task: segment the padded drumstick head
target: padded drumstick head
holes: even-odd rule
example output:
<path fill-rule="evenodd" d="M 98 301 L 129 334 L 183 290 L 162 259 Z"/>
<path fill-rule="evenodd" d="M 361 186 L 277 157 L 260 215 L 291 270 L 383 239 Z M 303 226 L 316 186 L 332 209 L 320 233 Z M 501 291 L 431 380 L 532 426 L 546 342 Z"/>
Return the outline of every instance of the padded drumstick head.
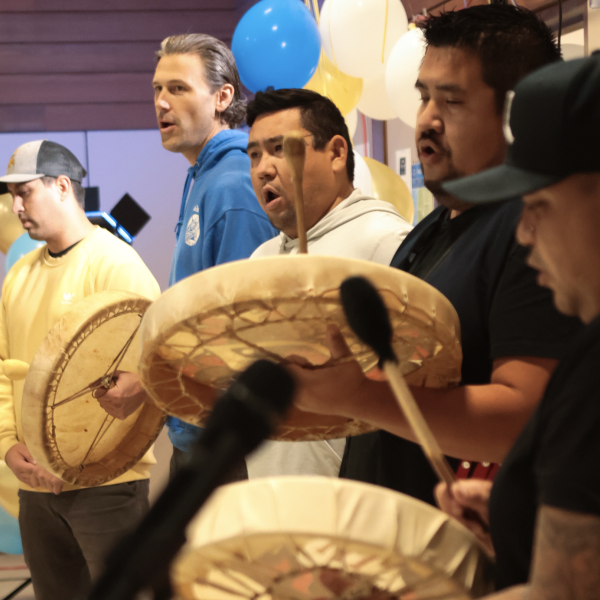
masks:
<path fill-rule="evenodd" d="M 380 364 L 389 361 L 396 362 L 396 358 L 391 344 L 392 330 L 386 307 L 381 297 L 373 285 L 366 279 L 362 277 L 349 277 L 341 284 L 340 291 L 342 303 L 346 317 L 350 326 L 360 339 L 375 350 L 380 359 Z"/>

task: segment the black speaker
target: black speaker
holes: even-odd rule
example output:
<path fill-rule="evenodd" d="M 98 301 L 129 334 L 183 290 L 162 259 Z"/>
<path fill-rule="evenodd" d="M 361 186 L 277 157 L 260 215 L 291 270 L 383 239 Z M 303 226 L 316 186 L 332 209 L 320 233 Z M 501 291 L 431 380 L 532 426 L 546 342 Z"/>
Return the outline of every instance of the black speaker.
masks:
<path fill-rule="evenodd" d="M 110 214 L 131 236 L 135 237 L 151 218 L 149 214 L 127 193 L 126 193 L 113 208 Z"/>
<path fill-rule="evenodd" d="M 87 187 L 85 189 L 84 208 L 85 212 L 91 212 L 100 210 L 99 187 Z"/>

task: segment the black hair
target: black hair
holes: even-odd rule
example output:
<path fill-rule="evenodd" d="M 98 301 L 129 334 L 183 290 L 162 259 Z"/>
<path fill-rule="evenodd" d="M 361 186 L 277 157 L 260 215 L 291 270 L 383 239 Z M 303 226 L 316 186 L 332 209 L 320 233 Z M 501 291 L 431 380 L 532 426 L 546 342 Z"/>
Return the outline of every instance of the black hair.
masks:
<path fill-rule="evenodd" d="M 458 11 L 446 12 L 439 15 L 430 17 L 419 24 L 423 31 L 427 45 L 438 48 L 451 47 L 474 53 L 481 60 L 483 81 L 495 91 L 498 112 L 502 111 L 507 91 L 513 89 L 517 82 L 531 72 L 547 64 L 561 60 L 561 53 L 553 38 L 551 29 L 530 10 L 512 5 L 492 4 L 471 7 Z"/>
<path fill-rule="evenodd" d="M 80 207 L 85 210 L 85 190 L 81 183 L 70 179 L 72 191 L 77 202 Z M 57 178 L 49 176 L 45 176 L 41 178 L 41 179 L 45 186 L 49 187 L 55 182 Z"/>
<path fill-rule="evenodd" d="M 313 135 L 313 146 L 315 150 L 322 150 L 329 141 L 336 135 L 342 136 L 346 141 L 348 148 L 346 170 L 349 181 L 353 183 L 355 166 L 352 143 L 346 123 L 340 111 L 331 100 L 313 91 L 302 89 L 281 89 L 275 90 L 271 86 L 264 91 L 258 91 L 252 101 L 248 103 L 246 122 L 250 128 L 260 115 L 296 108 L 300 109 L 301 121 L 302 126 Z"/>

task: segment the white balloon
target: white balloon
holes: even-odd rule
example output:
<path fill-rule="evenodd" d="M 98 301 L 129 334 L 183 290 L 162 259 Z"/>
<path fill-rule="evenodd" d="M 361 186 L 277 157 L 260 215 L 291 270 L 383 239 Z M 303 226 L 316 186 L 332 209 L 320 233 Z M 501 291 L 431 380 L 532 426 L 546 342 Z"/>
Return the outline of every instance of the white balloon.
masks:
<path fill-rule="evenodd" d="M 397 40 L 406 32 L 408 24 L 406 12 L 400 0 L 326 0 L 322 7 L 319 27 L 324 51 L 332 63 L 344 73 L 357 77 L 372 77 L 382 70 Z"/>
<path fill-rule="evenodd" d="M 420 104 L 420 94 L 415 88 L 415 84 L 426 49 L 424 36 L 420 28 L 413 28 L 400 38 L 392 51 L 386 67 L 385 81 L 389 101 L 396 115 L 409 126 L 416 127 L 417 113 Z"/>
<path fill-rule="evenodd" d="M 371 118 L 383 121 L 396 118 L 395 112 L 389 101 L 386 87 L 385 76 L 385 72 L 375 77 L 363 80 L 363 91 L 357 107 L 362 113 Z"/>
<path fill-rule="evenodd" d="M 344 117 L 349 133 L 351 139 L 356 133 L 358 122 L 358 112 L 356 108 L 354 108 Z"/>
<path fill-rule="evenodd" d="M 354 187 L 360 189 L 363 194 L 371 197 L 373 193 L 373 182 L 371 173 L 363 157 L 354 150 L 353 151 L 355 162 Z"/>

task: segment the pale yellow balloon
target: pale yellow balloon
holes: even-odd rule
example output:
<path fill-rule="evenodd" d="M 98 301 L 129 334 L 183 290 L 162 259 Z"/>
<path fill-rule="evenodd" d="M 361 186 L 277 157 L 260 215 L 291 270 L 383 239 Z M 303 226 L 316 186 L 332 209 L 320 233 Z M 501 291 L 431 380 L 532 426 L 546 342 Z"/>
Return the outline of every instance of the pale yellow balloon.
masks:
<path fill-rule="evenodd" d="M 314 75 L 303 88 L 314 91 L 329 98 L 338 108 L 344 116 L 351 112 L 356 106 L 361 96 L 363 87 L 363 79 L 352 77 L 343 73 L 333 65 L 322 50 L 320 60 Z"/>
<path fill-rule="evenodd" d="M 14 359 L 8 359 L 3 361 L 1 365 L 5 376 L 9 379 L 14 381 L 21 380 L 25 379 L 29 369 L 29 365 L 25 362 Z"/>
<path fill-rule="evenodd" d="M 12 196 L 9 194 L 0 195 L 0 252 L 6 254 L 13 242 L 26 232 L 16 215 L 12 213 Z"/>
<path fill-rule="evenodd" d="M 14 474 L 4 461 L 0 461 L 0 506 L 13 517 L 18 518 L 19 509 L 18 490 L 18 480 Z"/>
<path fill-rule="evenodd" d="M 414 205 L 412 196 L 407 186 L 400 176 L 387 166 L 371 158 L 364 158 L 371 173 L 373 184 L 373 196 L 380 200 L 386 201 L 395 206 L 398 211 L 408 222 L 412 224 L 414 217 Z"/>

